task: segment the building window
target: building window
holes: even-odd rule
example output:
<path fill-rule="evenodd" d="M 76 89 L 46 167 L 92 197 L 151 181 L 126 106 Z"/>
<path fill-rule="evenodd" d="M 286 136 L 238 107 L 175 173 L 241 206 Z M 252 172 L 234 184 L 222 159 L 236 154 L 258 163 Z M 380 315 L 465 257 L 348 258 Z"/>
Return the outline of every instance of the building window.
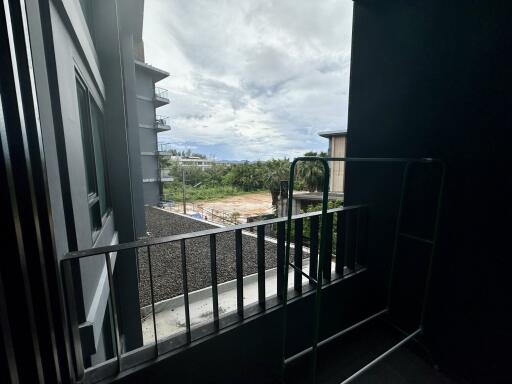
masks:
<path fill-rule="evenodd" d="M 79 115 L 82 137 L 87 187 L 87 197 L 88 201 L 93 241 L 95 240 L 110 209 L 110 201 L 108 187 L 107 169 L 105 155 L 103 121 L 103 114 L 90 95 L 82 80 L 77 76 L 77 94 L 79 111 Z"/>

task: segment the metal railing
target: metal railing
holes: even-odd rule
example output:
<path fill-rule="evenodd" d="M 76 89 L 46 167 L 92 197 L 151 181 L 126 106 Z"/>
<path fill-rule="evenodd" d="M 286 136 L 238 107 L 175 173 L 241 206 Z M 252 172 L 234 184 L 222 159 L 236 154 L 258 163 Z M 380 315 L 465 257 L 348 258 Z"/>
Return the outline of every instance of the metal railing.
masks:
<path fill-rule="evenodd" d="M 154 121 L 155 128 L 164 128 L 169 125 L 168 122 L 169 116 L 157 115 L 155 117 L 155 123 Z"/>
<path fill-rule="evenodd" d="M 358 158 L 305 156 L 294 159 L 290 167 L 288 201 L 293 201 L 294 185 L 297 163 L 302 162 L 319 162 L 323 168 L 322 213 L 320 253 L 318 258 L 319 266 L 303 276 L 314 281 L 322 281 L 330 276 L 329 270 L 321 266 L 328 262 L 324 259 L 332 246 L 330 217 L 326 215 L 327 211 L 330 174 L 330 167 L 329 162 L 340 162 L 352 164 L 362 163 L 377 164 L 390 164 L 395 163 L 403 166 L 400 196 L 397 215 L 388 285 L 387 303 L 386 307 L 382 309 L 353 325 L 323 340 L 319 336 L 321 309 L 321 284 L 316 284 L 315 293 L 312 332 L 312 345 L 298 353 L 288 357 L 286 352 L 287 326 L 287 291 L 283 290 L 283 301 L 282 322 L 283 326 L 282 341 L 282 380 L 285 381 L 287 365 L 307 354 L 311 354 L 310 378 L 312 383 L 316 383 L 316 373 L 318 348 L 379 317 L 389 313 L 391 304 L 391 292 L 398 249 L 399 239 L 404 237 L 427 245 L 431 248 L 428 257 L 428 265 L 425 278 L 425 287 L 421 304 L 421 312 L 419 322 L 415 330 L 406 334 L 404 338 L 340 383 L 348 384 L 403 345 L 423 332 L 424 320 L 429 291 L 433 257 L 436 251 L 440 212 L 444 187 L 446 168 L 444 162 L 438 159 L 426 158 L 415 159 L 407 158 Z M 422 164 L 437 165 L 440 169 L 440 173 L 434 208 L 434 220 L 431 239 L 406 233 L 401 230 L 404 203 L 409 173 L 413 164 Z M 292 263 L 290 257 L 291 223 L 293 219 L 291 203 L 288 207 L 285 260 L 284 264 L 284 285 L 287 285 L 289 266 L 295 270 L 301 267 L 295 257 Z"/>
<path fill-rule="evenodd" d="M 187 345 L 200 338 L 217 332 L 225 325 L 231 325 L 282 303 L 284 297 L 296 297 L 304 293 L 303 276 L 315 276 L 318 267 L 321 212 L 311 212 L 293 216 L 288 224 L 286 216 L 268 220 L 158 238 L 149 238 L 122 244 L 100 247 L 68 253 L 61 262 L 66 286 L 68 309 L 71 313 L 70 320 L 76 319 L 73 294 L 76 283 L 73 279 L 72 270 L 82 259 L 98 257 L 104 258 L 108 280 L 108 290 L 112 311 L 115 358 L 95 367 L 85 370 L 82 359 L 80 341 L 77 321 L 71 324 L 71 331 L 74 336 L 76 361 L 80 380 L 86 374 L 92 375 L 92 381 L 100 380 L 141 363 L 155 358 L 171 350 Z M 150 298 L 153 320 L 154 343 L 130 352 L 123 351 L 120 339 L 119 315 L 116 294 L 123 287 L 115 287 L 113 257 L 125 257 L 127 250 L 144 250 L 149 269 Z M 364 204 L 326 210 L 325 226 L 322 230 L 326 237 L 322 269 L 325 283 L 345 278 L 347 275 L 364 269 L 366 257 L 365 251 L 367 219 L 368 209 Z M 162 338 L 158 338 L 155 306 L 155 290 L 152 251 L 154 247 L 162 247 L 172 244 L 179 244 L 183 295 L 185 314 L 185 334 Z M 209 246 L 203 252 L 209 253 L 213 316 L 209 333 L 205 333 L 203 329 L 195 332 L 191 325 L 189 295 L 187 241 L 195 242 L 200 238 L 207 238 Z M 232 246 L 235 252 L 236 313 L 220 316 L 219 305 L 217 258 L 217 236 L 227 233 L 234 233 Z M 257 283 L 258 299 L 256 304 L 244 306 L 244 278 L 243 231 L 256 228 Z M 276 261 L 276 295 L 267 296 L 265 288 L 266 254 L 265 245 L 269 239 L 265 231 L 265 226 L 273 226 L 275 230 Z M 288 285 L 285 276 L 286 228 L 289 224 L 293 226 L 294 255 L 293 288 L 285 289 Z M 309 259 L 309 275 L 302 271 L 303 261 Z M 310 248 L 303 247 L 303 236 L 309 237 Z M 306 286 L 315 287 L 318 282 L 310 278 Z M 222 321 L 225 316 L 229 321 Z"/>
<path fill-rule="evenodd" d="M 164 98 L 164 99 L 168 99 L 168 90 L 164 88 L 155 86 L 154 91 L 154 93 L 155 97 Z"/>

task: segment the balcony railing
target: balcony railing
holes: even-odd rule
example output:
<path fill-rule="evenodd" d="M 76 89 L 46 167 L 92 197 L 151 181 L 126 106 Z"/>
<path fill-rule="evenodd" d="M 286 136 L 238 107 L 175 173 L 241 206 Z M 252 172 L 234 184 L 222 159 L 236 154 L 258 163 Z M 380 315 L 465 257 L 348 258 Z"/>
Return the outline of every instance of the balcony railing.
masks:
<path fill-rule="evenodd" d="M 168 90 L 164 88 L 155 86 L 154 91 L 155 98 L 156 97 L 166 99 L 168 99 Z"/>
<path fill-rule="evenodd" d="M 169 117 L 167 116 L 160 115 L 156 115 L 154 125 L 156 129 L 166 130 L 170 129 L 169 122 L 168 124 Z"/>
<path fill-rule="evenodd" d="M 393 236 L 390 268 L 387 284 L 386 306 L 362 320 L 320 341 L 316 337 L 311 346 L 288 357 L 285 352 L 287 299 L 300 297 L 310 291 L 315 291 L 315 318 L 320 319 L 319 297 L 323 290 L 341 286 L 336 282 L 359 277 L 368 266 L 369 205 L 363 204 L 331 209 L 321 212 L 314 212 L 268 220 L 158 238 L 153 238 L 69 253 L 62 260 L 66 297 L 73 337 L 77 367 L 80 377 L 87 376 L 87 381 L 98 381 L 182 347 L 186 347 L 207 336 L 218 335 L 219 331 L 280 305 L 283 316 L 283 367 L 309 353 L 315 355 L 317 348 L 352 330 L 388 313 L 392 296 L 395 264 L 401 239 L 428 247 L 424 285 L 419 316 L 419 326 L 398 343 L 342 383 L 347 383 L 390 353 L 422 332 L 433 256 L 435 252 L 445 171 L 443 162 L 431 159 L 363 159 L 327 158 L 319 159 L 298 158 L 292 164 L 291 176 L 297 160 L 322 161 L 325 169 L 329 170 L 327 161 L 346 161 L 355 164 L 368 164 L 374 171 L 377 164 L 393 166 L 395 171 L 401 170 L 396 166 L 402 164 L 398 205 L 390 204 L 389 197 L 378 196 L 378 200 L 387 202 L 377 207 L 372 199 L 372 218 L 374 209 L 379 221 L 384 218 L 383 207 L 389 226 L 384 231 Z M 73 273 L 84 260 L 93 258 L 103 260 L 104 292 L 109 298 L 112 322 L 114 358 L 84 370 L 75 303 Z M 152 341 L 135 350 L 127 351 L 123 349 L 120 337 L 120 315 L 117 297 L 124 288 L 115 286 L 113 271 L 116 257 L 126 257 L 128 251 L 146 259 L 149 282 L 148 305 L 142 313 L 152 316 Z M 163 322 L 157 322 L 156 306 L 164 303 L 155 301 L 164 285 L 156 285 L 153 267 L 157 250 L 162 248 L 178 262 L 174 268 L 181 270 L 181 279 L 173 279 L 181 284 L 185 331 L 163 336 L 157 331 Z M 218 251 L 221 256 L 227 248 L 217 244 L 221 240 L 225 242 L 227 237 L 233 252 L 231 275 L 233 311 L 225 313 L 220 310 L 219 299 L 220 293 L 225 293 L 225 285 L 219 283 Z M 430 206 L 428 217 L 422 217 L 421 221 L 434 227 L 421 235 L 402 230 L 403 208 L 413 201 L 421 202 L 421 209 Z M 207 281 L 211 286 L 191 292 L 188 265 L 194 263 L 188 250 L 198 246 L 208 255 L 193 255 L 207 261 Z M 255 284 L 257 293 L 252 303 L 244 302 L 245 281 L 244 264 L 247 260 L 247 236 L 253 236 L 256 263 Z M 212 295 L 206 299 L 211 305 L 211 319 L 199 325 L 191 323 L 191 298 L 206 288 Z M 266 273 L 270 264 L 275 265 L 275 287 L 270 286 Z M 268 259 L 268 241 L 275 243 L 275 259 Z M 418 178 L 415 172 L 422 171 L 424 166 L 431 167 L 431 172 Z M 407 194 L 410 188 L 420 194 L 413 200 Z M 411 215 L 415 208 L 405 215 L 413 226 L 417 224 Z M 397 211 L 396 218 L 387 217 L 388 209 Z M 256 235 L 244 231 L 256 228 Z M 373 221 L 371 234 L 375 235 L 375 221 Z M 391 194 L 396 197 L 396 189 L 392 187 Z M 272 240 L 266 227 L 271 227 Z M 407 184 L 411 173 L 412 185 Z"/>
<path fill-rule="evenodd" d="M 280 304 L 283 297 L 284 283 L 286 216 L 264 221 L 242 224 L 159 238 L 154 238 L 69 253 L 62 261 L 66 287 L 68 308 L 73 311 L 75 285 L 71 272 L 84 258 L 102 258 L 107 275 L 108 293 L 112 310 L 115 358 L 95 367 L 84 369 L 77 323 L 72 324 L 76 338 L 75 345 L 76 362 L 80 376 L 89 375 L 91 381 L 97 381 L 181 347 L 233 324 Z M 323 268 L 324 284 L 340 279 L 364 269 L 366 259 L 367 207 L 362 205 L 328 209 L 327 231 L 328 235 L 325 250 L 324 265 L 318 267 L 321 211 L 292 216 L 293 252 L 293 269 L 290 273 L 288 297 L 298 296 L 316 287 L 315 277 L 319 268 Z M 153 320 L 154 343 L 127 353 L 121 347 L 119 320 L 120 315 L 115 292 L 123 287 L 115 287 L 113 274 L 115 258 L 125 256 L 128 250 L 134 250 L 147 259 L 150 287 L 150 303 Z M 156 248 L 173 247 L 181 257 L 181 281 L 185 314 L 185 333 L 162 338 L 158 337 L 155 307 L 155 289 L 152 251 Z M 210 262 L 211 300 L 214 320 L 196 329 L 191 324 L 188 277 L 189 272 L 187 246 L 201 239 L 208 239 L 208 246 L 205 250 L 209 255 Z M 221 315 L 219 311 L 219 301 L 217 255 L 217 238 L 232 233 L 232 246 L 235 251 L 235 281 L 236 309 L 234 313 Z M 243 246 L 245 231 L 256 228 L 257 302 L 250 305 L 244 305 L 244 261 Z M 276 247 L 276 294 L 269 296 L 266 292 L 266 244 L 272 240 Z M 268 237 L 267 227 L 276 235 L 273 239 Z"/>

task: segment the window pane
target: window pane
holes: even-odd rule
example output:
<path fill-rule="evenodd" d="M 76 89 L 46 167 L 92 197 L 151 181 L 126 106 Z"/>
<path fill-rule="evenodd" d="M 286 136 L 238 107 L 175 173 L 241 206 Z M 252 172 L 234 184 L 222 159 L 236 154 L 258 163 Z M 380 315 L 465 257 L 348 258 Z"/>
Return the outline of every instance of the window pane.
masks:
<path fill-rule="evenodd" d="M 95 169 L 92 137 L 89 117 L 88 98 L 87 91 L 78 80 L 77 83 L 77 91 L 78 97 L 79 115 L 82 134 L 84 158 L 86 169 L 87 187 L 87 191 L 89 195 L 97 193 L 95 174 Z"/>
<path fill-rule="evenodd" d="M 92 128 L 94 148 L 94 154 L 96 169 L 97 186 L 100 204 L 101 213 L 102 217 L 108 210 L 109 206 L 107 192 L 108 194 L 106 166 L 104 150 L 103 127 L 103 116 L 101 112 L 94 102 L 91 103 L 92 111 L 91 115 L 92 119 Z"/>

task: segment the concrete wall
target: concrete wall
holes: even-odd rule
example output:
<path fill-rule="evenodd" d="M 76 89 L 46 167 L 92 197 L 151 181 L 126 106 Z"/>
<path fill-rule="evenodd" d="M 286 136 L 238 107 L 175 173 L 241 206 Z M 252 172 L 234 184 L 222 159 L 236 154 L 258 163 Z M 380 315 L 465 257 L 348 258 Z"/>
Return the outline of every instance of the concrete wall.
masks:
<path fill-rule="evenodd" d="M 339 162 L 331 162 L 330 191 L 335 192 L 343 192 L 344 188 L 345 164 L 346 163 L 337 161 Z M 346 136 L 331 136 L 329 139 L 329 155 L 332 157 L 345 157 Z"/>

